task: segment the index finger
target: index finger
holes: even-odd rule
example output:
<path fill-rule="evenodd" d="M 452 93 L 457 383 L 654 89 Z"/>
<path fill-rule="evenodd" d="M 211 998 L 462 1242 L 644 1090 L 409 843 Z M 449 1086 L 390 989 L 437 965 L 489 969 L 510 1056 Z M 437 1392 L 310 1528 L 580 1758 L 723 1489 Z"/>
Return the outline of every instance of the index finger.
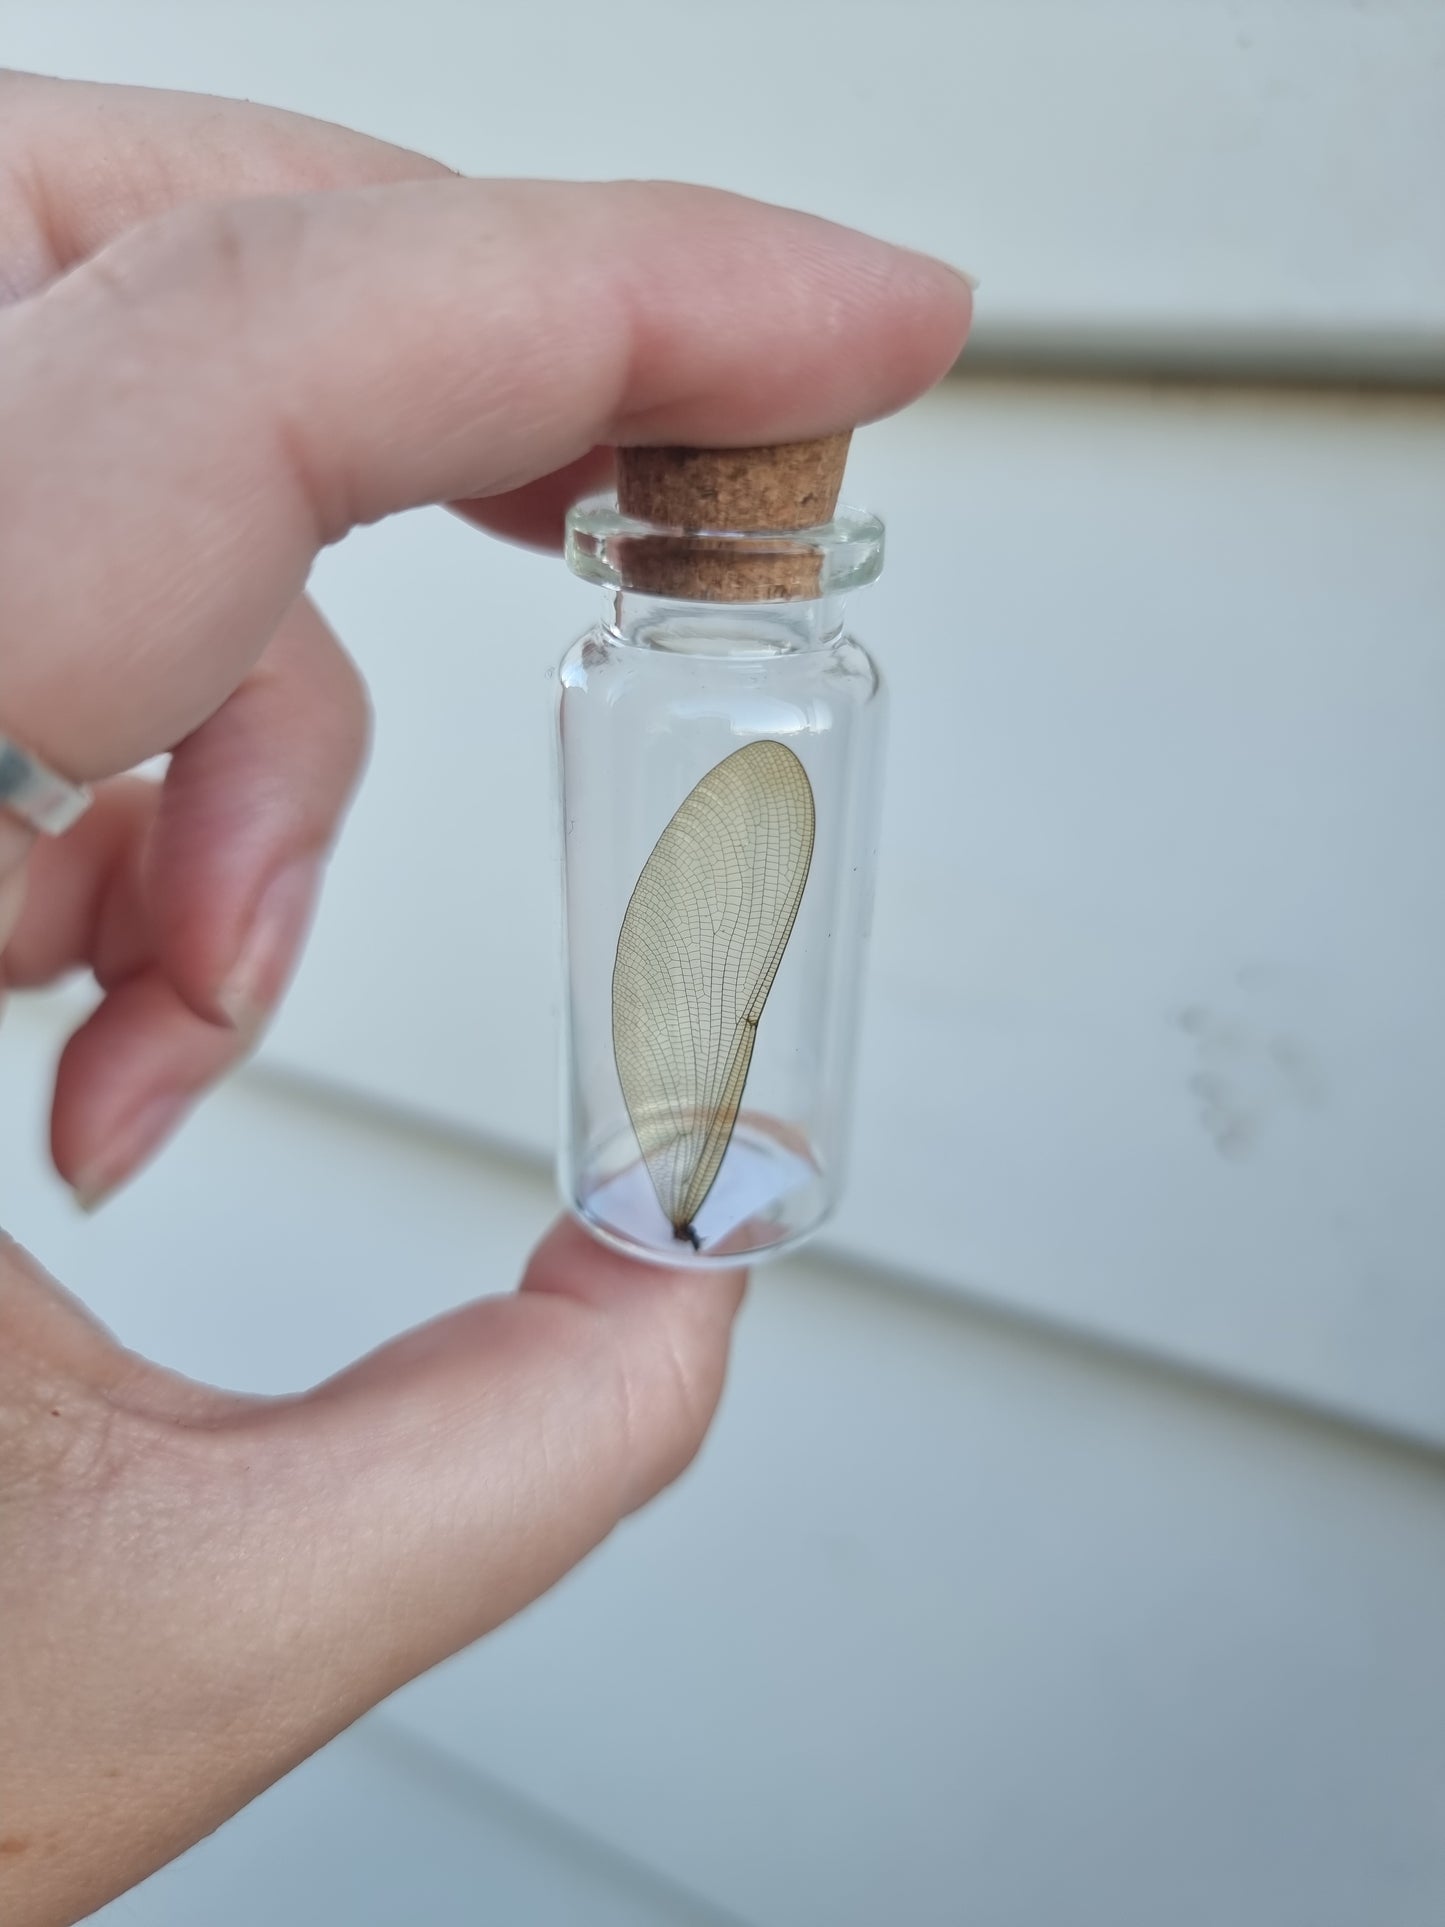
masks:
<path fill-rule="evenodd" d="M 191 208 L 140 227 L 35 298 L 0 313 L 0 658 L 6 662 L 5 725 L 66 773 L 85 779 L 127 767 L 181 739 L 235 687 L 300 589 L 316 550 L 353 526 L 413 505 L 501 494 L 563 467 L 600 442 L 755 443 L 821 434 L 894 410 L 930 386 L 958 355 L 971 311 L 967 282 L 942 264 L 808 216 L 701 189 L 662 184 L 574 186 L 451 180 Z"/>

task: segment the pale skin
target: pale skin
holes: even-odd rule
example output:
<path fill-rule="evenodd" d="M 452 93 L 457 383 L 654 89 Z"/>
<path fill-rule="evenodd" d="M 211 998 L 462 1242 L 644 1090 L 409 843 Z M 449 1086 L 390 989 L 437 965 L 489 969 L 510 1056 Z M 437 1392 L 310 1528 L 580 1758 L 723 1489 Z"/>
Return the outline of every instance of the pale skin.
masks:
<path fill-rule="evenodd" d="M 316 551 L 355 525 L 422 503 L 449 503 L 496 534 L 554 542 L 566 502 L 607 473 L 606 447 L 627 442 L 761 442 L 817 435 L 897 409 L 932 385 L 961 348 L 971 311 L 967 283 L 944 265 L 804 216 L 696 188 L 482 183 L 347 131 L 236 103 L 0 76 L 0 729 L 99 794 L 93 812 L 64 840 L 43 842 L 0 813 L 0 992 L 89 968 L 105 995 L 59 1060 L 51 1137 L 57 1169 L 91 1205 L 125 1182 L 254 1040 L 290 975 L 364 751 L 368 708 L 357 674 L 303 591 Z M 515 1296 L 490 1297 L 395 1341 L 304 1396 L 260 1401 L 193 1384 L 131 1354 L 0 1233 L 0 1919 L 15 1927 L 75 1921 L 182 1851 L 401 1683 L 495 1626 L 550 1585 L 691 1460 L 716 1405 L 743 1280 L 635 1267 L 563 1225 L 539 1247 Z M 173 761 L 160 791 L 122 773 L 167 750 Z"/>

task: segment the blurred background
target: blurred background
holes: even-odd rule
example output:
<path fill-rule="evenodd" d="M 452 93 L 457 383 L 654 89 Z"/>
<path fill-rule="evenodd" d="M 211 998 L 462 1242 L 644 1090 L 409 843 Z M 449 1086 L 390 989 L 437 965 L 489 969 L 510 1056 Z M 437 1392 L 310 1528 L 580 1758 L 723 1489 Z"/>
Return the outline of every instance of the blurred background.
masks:
<path fill-rule="evenodd" d="M 0 0 L 0 61 L 25 68 L 250 96 L 353 124 L 481 173 L 685 176 L 804 206 L 943 254 L 983 277 L 968 365 L 907 416 L 857 437 L 846 494 L 889 519 L 889 569 L 854 613 L 894 687 L 893 745 L 851 1201 L 816 1251 L 758 1275 L 719 1427 L 696 1470 L 522 1620 L 400 1695 L 201 1848 L 104 1915 L 119 1927 L 276 1922 L 977 1927 L 1434 1924 L 1445 1917 L 1445 873 L 1445 7 L 1257 0 L 849 5 L 317 0 Z M 505 550 L 434 512 L 362 533 L 323 559 L 315 586 L 376 693 L 377 749 L 302 977 L 260 1058 L 128 1194 L 85 1223 L 45 1169 L 40 1128 L 64 1001 L 20 1003 L 0 1036 L 5 1221 L 135 1346 L 201 1377 L 257 1390 L 298 1387 L 442 1305 L 507 1285 L 550 1215 L 556 1004 L 548 678 L 594 601 L 557 561 Z"/>

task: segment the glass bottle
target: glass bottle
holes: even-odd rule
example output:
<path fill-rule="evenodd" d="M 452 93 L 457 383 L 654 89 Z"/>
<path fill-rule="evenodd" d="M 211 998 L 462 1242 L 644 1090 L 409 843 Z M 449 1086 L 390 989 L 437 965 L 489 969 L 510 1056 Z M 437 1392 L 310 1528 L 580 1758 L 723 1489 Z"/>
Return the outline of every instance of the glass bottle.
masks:
<path fill-rule="evenodd" d="M 565 1042 L 559 1177 L 566 1204 L 599 1238 L 638 1257 L 709 1268 L 789 1248 L 817 1228 L 836 1204 L 845 1166 L 865 944 L 871 916 L 885 702 L 875 664 L 843 626 L 844 597 L 880 572 L 884 529 L 873 515 L 835 507 L 848 437 L 769 449 L 621 451 L 617 497 L 584 501 L 568 517 L 567 558 L 575 572 L 607 590 L 606 610 L 562 662 L 559 719 L 564 876 Z"/>

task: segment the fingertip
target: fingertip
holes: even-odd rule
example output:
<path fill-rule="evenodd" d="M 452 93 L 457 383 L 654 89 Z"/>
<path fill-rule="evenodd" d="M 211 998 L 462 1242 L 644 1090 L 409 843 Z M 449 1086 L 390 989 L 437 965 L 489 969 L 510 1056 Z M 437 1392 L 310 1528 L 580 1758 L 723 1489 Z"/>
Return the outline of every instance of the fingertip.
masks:
<path fill-rule="evenodd" d="M 151 965 L 116 985 L 66 1043 L 57 1068 L 50 1124 L 51 1157 L 58 1173 L 70 1185 L 82 1210 L 94 1211 L 158 1152 L 196 1102 L 244 1053 L 245 1041 L 200 1019 L 183 1004 L 161 970 Z"/>
<path fill-rule="evenodd" d="M 510 542 L 556 552 L 562 545 L 567 513 L 581 498 L 609 487 L 615 470 L 615 451 L 600 445 L 571 463 L 533 482 L 493 495 L 452 503 L 453 510 L 465 519 Z"/>
<path fill-rule="evenodd" d="M 923 391 L 951 370 L 964 350 L 974 318 L 977 277 L 942 258 L 910 249 L 906 253 L 920 276 L 920 347 L 922 359 Z"/>
<path fill-rule="evenodd" d="M 285 862 L 263 887 L 248 919 L 240 954 L 213 998 L 215 1007 L 245 1043 L 255 1039 L 279 1001 L 297 963 L 318 905 L 326 861 L 320 854 L 305 854 Z"/>
<path fill-rule="evenodd" d="M 253 1039 L 280 999 L 297 963 L 320 897 L 327 857 L 365 760 L 370 737 L 370 702 L 362 679 L 312 604 L 303 598 L 287 615 L 256 671 L 173 753 L 147 858 L 153 937 L 158 958 L 182 998 L 199 1017 Z"/>
<path fill-rule="evenodd" d="M 622 1311 L 632 1306 L 695 1299 L 720 1307 L 730 1319 L 740 1303 L 749 1277 L 745 1267 L 717 1270 L 663 1265 L 632 1258 L 599 1240 L 574 1218 L 566 1216 L 555 1223 L 531 1255 L 521 1289 L 579 1299 L 602 1311 Z"/>
<path fill-rule="evenodd" d="M 740 1268 L 713 1272 L 637 1261 L 601 1243 L 576 1222 L 566 1218 L 555 1225 L 535 1251 L 523 1279 L 523 1292 L 564 1298 L 599 1315 L 598 1347 L 610 1354 L 620 1389 L 625 1423 L 622 1513 L 632 1513 L 673 1482 L 695 1458 L 713 1420 L 726 1378 L 733 1325 L 746 1289 L 747 1273 Z"/>

